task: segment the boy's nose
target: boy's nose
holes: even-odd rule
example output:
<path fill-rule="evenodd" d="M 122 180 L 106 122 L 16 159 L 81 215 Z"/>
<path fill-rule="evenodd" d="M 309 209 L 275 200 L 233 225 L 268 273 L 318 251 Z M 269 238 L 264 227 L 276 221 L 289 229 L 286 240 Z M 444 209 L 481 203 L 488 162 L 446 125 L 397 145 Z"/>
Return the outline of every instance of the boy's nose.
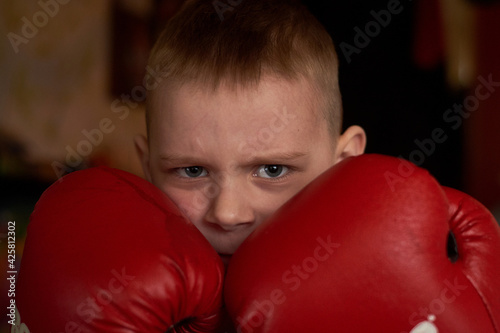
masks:
<path fill-rule="evenodd" d="M 217 194 L 211 199 L 210 206 L 205 217 L 205 222 L 216 224 L 226 231 L 230 231 L 238 228 L 251 226 L 255 220 L 255 214 L 250 201 L 244 190 L 233 185 L 228 185 L 219 188 Z"/>

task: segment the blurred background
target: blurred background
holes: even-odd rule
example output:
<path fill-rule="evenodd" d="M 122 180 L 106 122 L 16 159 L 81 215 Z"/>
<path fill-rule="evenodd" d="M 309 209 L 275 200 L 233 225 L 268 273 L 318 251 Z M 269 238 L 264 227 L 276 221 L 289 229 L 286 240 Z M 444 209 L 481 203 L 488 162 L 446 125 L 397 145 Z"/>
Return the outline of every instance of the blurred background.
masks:
<path fill-rule="evenodd" d="M 96 165 L 106 165 L 142 175 L 132 140 L 135 135 L 145 132 L 143 96 L 143 78 L 149 50 L 162 27 L 182 4 L 183 0 L 89 0 L 81 1 L 59 0 L 0 1 L 0 157 L 1 198 L 0 270 L 7 272 L 7 221 L 16 221 L 18 266 L 21 259 L 26 226 L 37 199 L 46 188 L 64 174 Z M 387 154 L 409 159 L 427 169 L 444 185 L 460 189 L 474 196 L 500 217 L 500 40 L 500 1 L 444 0 L 344 0 L 303 0 L 330 32 L 337 48 L 340 62 L 340 80 L 345 113 L 344 128 L 355 123 L 364 127 L 368 136 L 367 152 Z M 6 279 L 2 277 L 0 298 L 2 309 L 7 302 Z M 440 133 L 445 142 L 436 142 L 432 135 L 437 129 Z M 488 80 L 494 83 L 480 89 L 481 99 L 476 89 Z"/>

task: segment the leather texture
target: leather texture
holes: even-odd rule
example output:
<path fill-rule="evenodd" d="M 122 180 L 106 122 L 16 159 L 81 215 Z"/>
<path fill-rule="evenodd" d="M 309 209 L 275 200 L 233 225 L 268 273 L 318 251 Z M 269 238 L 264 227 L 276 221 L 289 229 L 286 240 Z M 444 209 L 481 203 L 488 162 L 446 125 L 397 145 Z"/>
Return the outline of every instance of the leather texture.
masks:
<path fill-rule="evenodd" d="M 28 234 L 19 274 L 17 299 L 18 312 L 18 330 L 27 329 L 33 332 L 216 332 L 219 325 L 224 271 L 223 265 L 217 254 L 197 229 L 185 219 L 170 200 L 158 189 L 143 179 L 120 170 L 101 167 L 72 173 L 46 190 L 35 207 L 28 229 Z"/>
<path fill-rule="evenodd" d="M 239 332 L 438 332 L 443 333 L 500 332 L 500 230 L 492 215 L 479 203 L 465 194 L 442 186 L 426 171 L 398 158 L 368 154 L 346 159 L 322 174 L 250 235 L 235 253 L 229 265 L 225 285 L 226 306 Z"/>

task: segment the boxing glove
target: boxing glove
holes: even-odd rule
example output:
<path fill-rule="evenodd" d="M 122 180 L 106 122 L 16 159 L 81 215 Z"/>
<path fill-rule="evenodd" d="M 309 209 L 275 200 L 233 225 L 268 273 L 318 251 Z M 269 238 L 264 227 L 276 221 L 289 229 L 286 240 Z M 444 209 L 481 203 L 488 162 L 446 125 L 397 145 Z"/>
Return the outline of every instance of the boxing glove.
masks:
<path fill-rule="evenodd" d="M 143 179 L 120 170 L 101 167 L 72 173 L 46 190 L 39 200 L 31 216 L 16 290 L 17 316 L 13 332 L 178 332 L 216 332 L 219 324 L 224 270 L 221 260 L 200 232 L 182 216 L 172 202 L 158 189 Z"/>
<path fill-rule="evenodd" d="M 428 172 L 401 159 L 378 155 L 363 155 L 346 159 L 325 172 L 295 196 L 252 233 L 234 254 L 227 270 L 224 295 L 227 308 L 239 332 L 421 332 L 468 332 L 500 332 L 500 230 L 492 215 L 475 200 L 457 191 L 442 188 Z"/>

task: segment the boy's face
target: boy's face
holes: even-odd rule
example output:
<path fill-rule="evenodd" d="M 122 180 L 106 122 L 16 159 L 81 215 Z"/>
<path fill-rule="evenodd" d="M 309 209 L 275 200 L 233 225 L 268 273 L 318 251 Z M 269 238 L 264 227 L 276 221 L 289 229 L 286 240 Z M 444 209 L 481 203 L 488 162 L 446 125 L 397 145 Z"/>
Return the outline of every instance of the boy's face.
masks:
<path fill-rule="evenodd" d="M 169 196 L 196 226 L 226 262 L 248 235 L 283 204 L 317 176 L 342 158 L 342 150 L 337 149 L 329 132 L 313 90 L 303 81 L 292 82 L 268 78 L 264 78 L 257 88 L 251 88 L 235 91 L 222 86 L 214 92 L 188 84 L 173 90 L 159 89 L 155 94 L 149 137 L 149 152 L 144 138 L 138 138 L 137 145 L 141 153 L 146 177 Z"/>

